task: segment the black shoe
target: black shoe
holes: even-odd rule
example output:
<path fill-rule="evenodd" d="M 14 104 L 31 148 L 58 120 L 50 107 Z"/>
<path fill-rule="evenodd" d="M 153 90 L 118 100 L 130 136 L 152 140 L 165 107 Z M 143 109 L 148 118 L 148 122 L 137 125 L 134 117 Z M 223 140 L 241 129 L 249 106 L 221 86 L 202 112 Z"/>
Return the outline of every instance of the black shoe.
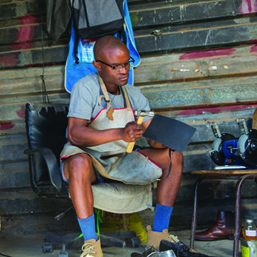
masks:
<path fill-rule="evenodd" d="M 161 251 L 163 252 L 156 251 L 154 247 L 152 247 L 146 250 L 141 254 L 142 253 L 133 253 L 132 252 L 131 257 L 150 257 L 148 256 L 157 257 L 176 257 L 176 256 L 173 250 L 169 249 L 168 251 Z"/>
<path fill-rule="evenodd" d="M 196 252 L 194 249 L 191 249 L 183 243 L 184 242 L 179 241 L 176 243 L 171 242 L 166 240 L 162 240 L 160 243 L 160 251 L 163 252 L 161 251 L 173 250 L 176 256 L 179 257 L 210 257 L 207 255 Z"/>
<path fill-rule="evenodd" d="M 148 249 L 146 249 L 143 253 L 139 253 L 135 252 L 131 254 L 131 257 L 146 257 L 150 255 L 152 253 L 157 251 L 152 247 Z"/>

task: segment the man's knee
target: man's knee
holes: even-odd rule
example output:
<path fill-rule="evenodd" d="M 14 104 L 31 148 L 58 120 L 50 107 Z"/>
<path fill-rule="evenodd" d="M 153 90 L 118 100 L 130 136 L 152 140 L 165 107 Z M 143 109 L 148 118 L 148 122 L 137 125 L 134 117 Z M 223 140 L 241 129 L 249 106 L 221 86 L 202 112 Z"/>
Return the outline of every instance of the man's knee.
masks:
<path fill-rule="evenodd" d="M 66 168 L 69 178 L 69 179 L 73 176 L 75 176 L 78 180 L 78 178 L 89 177 L 93 171 L 91 158 L 89 155 L 85 154 L 79 154 L 69 157 L 65 164 L 67 164 Z"/>
<path fill-rule="evenodd" d="M 174 165 L 177 175 L 179 171 L 180 175 L 182 175 L 183 169 L 183 154 L 177 151 L 174 151 L 171 156 L 171 162 L 173 167 Z"/>
<path fill-rule="evenodd" d="M 171 156 L 172 161 L 174 161 L 179 164 L 183 164 L 183 154 L 177 151 L 174 151 Z"/>

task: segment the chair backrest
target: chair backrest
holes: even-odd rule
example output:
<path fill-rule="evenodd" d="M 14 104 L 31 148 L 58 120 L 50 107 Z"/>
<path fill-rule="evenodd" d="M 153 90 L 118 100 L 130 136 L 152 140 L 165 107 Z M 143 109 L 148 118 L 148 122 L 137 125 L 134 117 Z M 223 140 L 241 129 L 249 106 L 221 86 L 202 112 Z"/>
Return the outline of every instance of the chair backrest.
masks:
<path fill-rule="evenodd" d="M 68 109 L 68 105 L 52 104 L 45 104 L 35 105 L 27 102 L 25 110 L 25 119 L 27 136 L 29 149 L 28 149 L 31 178 L 32 187 L 38 194 L 53 193 L 54 195 L 54 187 L 52 191 L 51 186 L 52 182 L 51 179 L 51 174 L 49 174 L 49 166 L 46 159 L 39 150 L 45 149 L 46 151 L 51 153 L 51 165 L 54 166 L 59 167 L 60 161 L 60 153 L 66 141 L 66 131 L 68 119 L 67 120 Z M 44 188 L 42 192 L 38 187 Z M 56 174 L 55 176 L 60 176 L 60 174 Z"/>

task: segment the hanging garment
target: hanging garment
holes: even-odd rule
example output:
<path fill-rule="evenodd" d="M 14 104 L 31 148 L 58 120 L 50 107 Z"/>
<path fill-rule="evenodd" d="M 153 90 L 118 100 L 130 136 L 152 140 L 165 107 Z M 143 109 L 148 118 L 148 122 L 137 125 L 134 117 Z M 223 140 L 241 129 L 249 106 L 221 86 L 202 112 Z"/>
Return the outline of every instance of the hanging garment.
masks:
<path fill-rule="evenodd" d="M 81 61 L 78 63 L 76 63 L 76 59 L 74 55 L 75 37 L 75 31 L 72 23 L 71 30 L 71 35 L 69 45 L 69 51 L 65 67 L 65 87 L 66 91 L 70 93 L 74 84 L 80 79 L 84 77 L 97 71 L 91 62 L 94 60 L 93 51 L 93 47 L 96 39 L 89 39 L 85 40 L 79 39 L 77 50 L 77 55 Z M 140 63 L 140 57 L 136 47 L 133 31 L 128 8 L 127 4 L 127 0 L 123 0 L 124 22 L 124 27 L 126 38 L 126 44 L 130 52 L 130 55 L 135 61 L 129 72 L 129 77 L 128 84 L 134 85 L 134 72 L 133 68 L 138 66 Z M 120 37 L 117 33 L 113 36 Z"/>
<path fill-rule="evenodd" d="M 46 2 L 47 12 L 46 16 L 47 22 L 47 31 L 51 38 L 52 38 L 55 43 L 65 31 L 66 30 L 70 20 L 71 16 L 71 11 L 70 0 L 47 0 Z"/>

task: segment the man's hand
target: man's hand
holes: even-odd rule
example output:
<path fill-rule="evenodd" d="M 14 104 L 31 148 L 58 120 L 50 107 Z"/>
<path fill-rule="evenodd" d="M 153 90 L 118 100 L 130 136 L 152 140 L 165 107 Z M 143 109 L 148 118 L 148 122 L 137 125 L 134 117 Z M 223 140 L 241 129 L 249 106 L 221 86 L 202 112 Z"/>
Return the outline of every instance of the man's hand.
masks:
<path fill-rule="evenodd" d="M 134 142 L 138 140 L 142 137 L 144 131 L 142 125 L 138 125 L 135 121 L 127 123 L 125 127 L 122 131 L 123 135 L 122 134 L 122 139 L 127 142 Z"/>

